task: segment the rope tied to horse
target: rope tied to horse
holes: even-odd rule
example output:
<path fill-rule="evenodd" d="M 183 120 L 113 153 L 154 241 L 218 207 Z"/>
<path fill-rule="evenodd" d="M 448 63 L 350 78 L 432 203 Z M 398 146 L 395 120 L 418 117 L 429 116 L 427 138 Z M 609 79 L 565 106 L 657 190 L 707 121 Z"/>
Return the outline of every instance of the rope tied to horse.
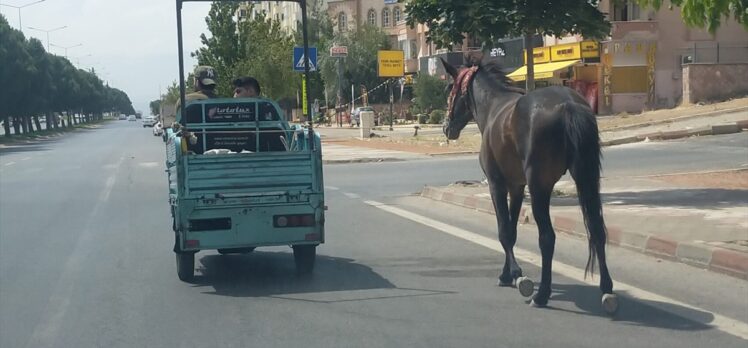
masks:
<path fill-rule="evenodd" d="M 460 96 L 464 96 L 467 92 L 467 90 L 473 78 L 479 67 L 477 66 L 471 66 L 473 67 L 466 68 L 460 71 L 456 79 L 455 80 L 449 96 L 448 103 L 447 118 L 451 118 L 451 116 L 454 106 L 455 101 L 457 97 L 458 89 L 460 92 Z"/>

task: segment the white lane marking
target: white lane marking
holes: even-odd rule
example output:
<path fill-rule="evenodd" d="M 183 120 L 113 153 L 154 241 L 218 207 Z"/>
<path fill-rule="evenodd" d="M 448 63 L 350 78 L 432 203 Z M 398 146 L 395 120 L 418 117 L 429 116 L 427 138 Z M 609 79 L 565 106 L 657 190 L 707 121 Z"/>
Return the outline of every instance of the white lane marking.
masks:
<path fill-rule="evenodd" d="M 360 195 L 354 193 L 344 192 L 343 194 L 349 198 L 353 199 L 357 199 L 360 198 Z"/>
<path fill-rule="evenodd" d="M 648 305 L 658 309 L 692 321 L 709 325 L 716 329 L 743 339 L 748 339 L 748 324 L 683 302 L 650 292 L 622 282 L 614 280 L 616 290 L 625 292 L 633 298 L 649 301 Z M 364 203 L 388 212 L 435 229 L 439 231 L 498 252 L 504 253 L 500 243 L 496 240 L 444 223 L 398 208 L 374 201 L 364 201 Z M 583 270 L 567 264 L 554 260 L 553 265 L 553 272 L 574 280 L 594 286 L 599 285 L 591 279 L 585 279 Z M 515 247 L 515 258 L 540 266 L 541 256 L 535 253 Z M 713 317 L 711 321 L 706 320 L 699 314 L 684 313 L 673 308 L 670 304 L 690 309 L 697 312 L 710 313 Z"/>
<path fill-rule="evenodd" d="M 157 162 L 141 162 L 137 164 L 139 165 L 137 166 L 149 168 L 152 167 L 156 167 L 160 164 Z"/>
<path fill-rule="evenodd" d="M 4 166 L 10 166 L 15 164 L 17 162 L 7 162 L 9 163 L 5 163 Z"/>
<path fill-rule="evenodd" d="M 22 161 L 26 161 L 31 159 L 31 157 L 25 157 L 20 160 Z"/>
<path fill-rule="evenodd" d="M 326 185 L 325 188 L 331 190 L 336 191 L 340 189 L 338 187 Z"/>

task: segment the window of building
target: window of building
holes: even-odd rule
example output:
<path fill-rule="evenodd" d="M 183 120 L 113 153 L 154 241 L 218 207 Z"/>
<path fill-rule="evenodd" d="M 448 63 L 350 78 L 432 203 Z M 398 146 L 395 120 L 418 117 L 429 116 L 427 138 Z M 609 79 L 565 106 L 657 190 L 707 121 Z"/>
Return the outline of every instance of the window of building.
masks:
<path fill-rule="evenodd" d="M 627 21 L 640 20 L 644 19 L 640 8 L 637 4 L 630 1 L 626 1 L 625 3 L 613 3 L 613 21 Z"/>
<path fill-rule="evenodd" d="M 389 9 L 384 8 L 382 12 L 382 26 L 385 27 L 389 27 L 390 25 L 390 13 Z"/>
<path fill-rule="evenodd" d="M 371 26 L 376 26 L 376 12 L 374 9 L 370 9 L 367 14 L 368 24 L 373 25 Z"/>
<path fill-rule="evenodd" d="M 347 30 L 347 16 L 345 12 L 340 12 L 338 16 L 338 29 L 341 33 L 342 32 Z"/>
<path fill-rule="evenodd" d="M 401 11 L 399 7 L 395 7 L 393 11 L 393 19 L 394 19 L 393 23 L 396 24 L 400 22 L 401 20 Z"/>
<path fill-rule="evenodd" d="M 247 12 L 246 9 L 240 9 L 239 12 L 239 18 L 243 18 L 246 17 Z"/>

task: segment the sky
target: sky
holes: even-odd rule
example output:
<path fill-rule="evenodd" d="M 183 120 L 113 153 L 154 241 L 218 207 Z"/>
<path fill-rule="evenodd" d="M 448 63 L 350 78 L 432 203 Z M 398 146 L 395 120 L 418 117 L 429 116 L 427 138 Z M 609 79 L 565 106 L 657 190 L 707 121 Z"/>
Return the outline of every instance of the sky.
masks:
<path fill-rule="evenodd" d="M 65 47 L 82 44 L 82 46 L 68 49 L 68 57 L 77 67 L 87 69 L 93 67 L 104 81 L 128 94 L 136 110 L 149 114 L 149 102 L 159 98 L 159 86 L 162 91 L 178 78 L 178 57 L 175 0 L 47 0 L 21 9 L 21 19 L 24 35 L 38 38 L 47 47 L 47 34 L 27 27 L 49 30 L 63 26 L 67 28 L 49 33 L 49 43 Z M 200 45 L 199 35 L 207 32 L 204 18 L 208 14 L 210 2 L 190 2 L 184 4 L 182 15 L 185 55 L 185 70 L 190 71 L 197 61 L 189 57 L 189 52 L 195 51 Z M 19 29 L 18 9 L 0 5 L 0 12 L 14 28 Z M 22 6 L 36 0 L 0 0 L 0 4 Z M 66 50 L 50 46 L 50 53 L 64 55 Z"/>

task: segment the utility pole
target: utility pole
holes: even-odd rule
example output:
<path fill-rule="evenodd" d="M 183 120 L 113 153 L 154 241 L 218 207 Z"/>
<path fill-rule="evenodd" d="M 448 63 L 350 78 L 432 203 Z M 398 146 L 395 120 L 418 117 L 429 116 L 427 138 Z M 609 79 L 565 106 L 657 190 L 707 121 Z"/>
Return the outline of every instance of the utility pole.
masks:
<path fill-rule="evenodd" d="M 47 51 L 48 53 L 50 49 L 49 46 L 50 46 L 49 39 L 49 33 L 52 32 L 59 30 L 61 30 L 67 28 L 67 26 L 62 26 L 57 28 L 46 30 L 33 27 L 31 27 L 30 26 L 26 28 L 30 29 L 44 32 L 46 33 L 47 45 Z"/>
<path fill-rule="evenodd" d="M 4 6 L 14 8 L 18 10 L 19 28 L 20 31 L 23 31 L 22 28 L 21 9 L 46 1 L 47 0 L 38 0 L 24 5 L 18 6 L 6 4 L 1 4 L 0 2 L 0 6 Z"/>

